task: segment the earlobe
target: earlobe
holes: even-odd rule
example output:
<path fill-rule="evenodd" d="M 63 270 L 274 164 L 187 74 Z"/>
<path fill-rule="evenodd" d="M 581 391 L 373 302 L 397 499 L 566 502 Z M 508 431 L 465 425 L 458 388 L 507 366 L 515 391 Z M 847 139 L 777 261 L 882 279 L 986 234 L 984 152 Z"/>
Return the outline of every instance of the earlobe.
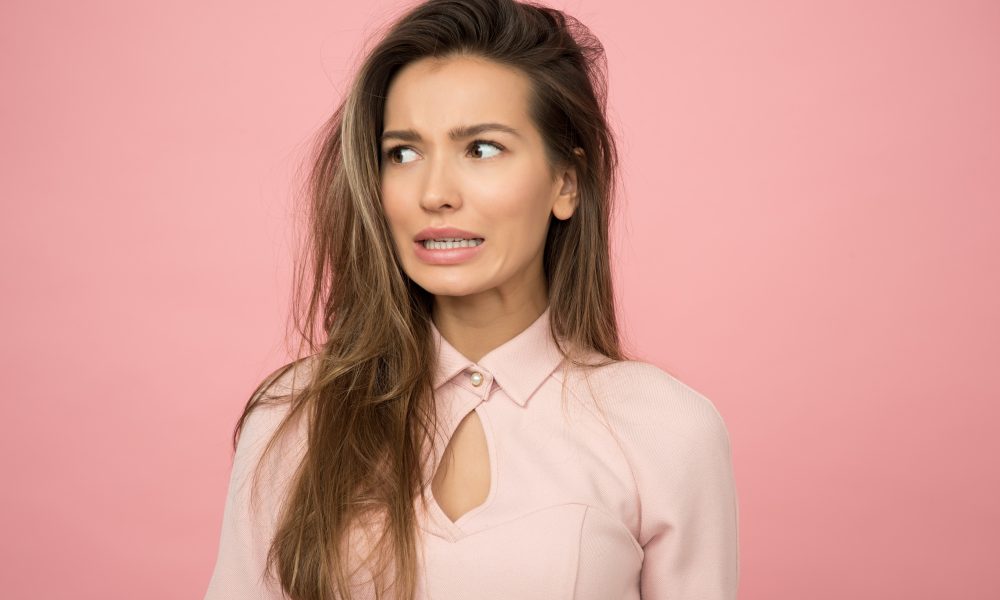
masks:
<path fill-rule="evenodd" d="M 564 184 L 554 205 L 552 211 L 555 217 L 561 220 L 569 219 L 575 211 L 578 204 L 578 192 L 577 183 L 574 170 L 570 169 L 564 177 Z"/>
<path fill-rule="evenodd" d="M 577 173 L 575 166 L 568 165 L 562 176 L 563 184 L 552 210 L 554 216 L 561 220 L 569 219 L 575 211 L 578 204 L 579 195 Z M 573 153 L 579 157 L 583 157 L 583 151 L 579 148 L 575 148 Z"/>
<path fill-rule="evenodd" d="M 575 192 L 571 194 L 561 196 L 554 206 L 552 212 L 555 217 L 560 220 L 568 220 L 574 213 L 577 206 L 577 195 Z"/>

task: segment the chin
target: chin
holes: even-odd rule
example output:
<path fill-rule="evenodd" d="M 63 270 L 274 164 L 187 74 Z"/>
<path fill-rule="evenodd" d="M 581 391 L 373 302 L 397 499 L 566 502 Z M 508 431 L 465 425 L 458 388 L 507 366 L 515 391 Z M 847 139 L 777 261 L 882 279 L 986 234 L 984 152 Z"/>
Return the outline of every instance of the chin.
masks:
<path fill-rule="evenodd" d="M 450 285 L 438 283 L 427 285 L 421 285 L 422 288 L 435 296 L 461 297 L 471 295 L 479 292 L 482 290 L 466 285 Z"/>
<path fill-rule="evenodd" d="M 481 292 L 484 288 L 481 284 L 471 281 L 468 276 L 456 271 L 452 274 L 444 274 L 424 275 L 418 278 L 412 278 L 419 286 L 428 292 L 436 296 L 448 296 L 461 297 Z"/>

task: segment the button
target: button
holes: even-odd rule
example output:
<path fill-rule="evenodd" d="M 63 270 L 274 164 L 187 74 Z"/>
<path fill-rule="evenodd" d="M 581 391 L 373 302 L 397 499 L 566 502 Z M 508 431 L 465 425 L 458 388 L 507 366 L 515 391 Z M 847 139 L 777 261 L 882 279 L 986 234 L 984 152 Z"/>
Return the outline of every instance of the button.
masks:
<path fill-rule="evenodd" d="M 479 386 L 483 381 L 483 377 L 482 373 L 478 371 L 473 371 L 470 376 L 471 383 L 475 386 Z"/>

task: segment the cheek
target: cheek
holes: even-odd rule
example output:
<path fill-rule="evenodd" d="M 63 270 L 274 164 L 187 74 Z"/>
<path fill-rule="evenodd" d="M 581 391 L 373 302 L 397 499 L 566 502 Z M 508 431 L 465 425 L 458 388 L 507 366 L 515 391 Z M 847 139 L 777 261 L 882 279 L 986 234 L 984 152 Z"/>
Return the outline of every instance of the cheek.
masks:
<path fill-rule="evenodd" d="M 406 200 L 402 192 L 402 186 L 397 185 L 392 181 L 383 180 L 381 188 L 381 202 L 383 211 L 394 234 L 405 228 L 406 224 Z"/>
<path fill-rule="evenodd" d="M 504 239 L 521 244 L 536 244 L 544 235 L 548 223 L 550 187 L 544 176 L 526 169 L 510 172 L 504 177 L 485 186 L 480 186 L 477 195 L 482 213 L 491 227 L 497 231 L 502 231 Z M 525 246 L 526 252 L 531 250 Z"/>

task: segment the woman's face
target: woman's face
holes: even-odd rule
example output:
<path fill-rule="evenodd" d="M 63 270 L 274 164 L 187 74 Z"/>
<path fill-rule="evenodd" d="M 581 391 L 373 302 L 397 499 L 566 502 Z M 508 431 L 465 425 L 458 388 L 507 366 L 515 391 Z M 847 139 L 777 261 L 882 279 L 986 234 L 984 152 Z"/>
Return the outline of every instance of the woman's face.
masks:
<path fill-rule="evenodd" d="M 382 148 L 381 186 L 383 206 L 405 273 L 424 289 L 436 296 L 494 295 L 502 304 L 547 299 L 542 259 L 550 215 L 567 220 L 576 207 L 576 177 L 571 167 L 553 171 L 546 160 L 543 140 L 528 115 L 529 81 L 521 71 L 480 58 L 456 57 L 445 59 L 423 59 L 409 64 L 398 72 L 387 91 Z M 458 248 L 427 248 L 417 239 L 425 237 L 425 228 L 456 228 L 468 233 L 431 232 L 433 238 L 476 237 L 483 242 L 460 242 Z"/>

